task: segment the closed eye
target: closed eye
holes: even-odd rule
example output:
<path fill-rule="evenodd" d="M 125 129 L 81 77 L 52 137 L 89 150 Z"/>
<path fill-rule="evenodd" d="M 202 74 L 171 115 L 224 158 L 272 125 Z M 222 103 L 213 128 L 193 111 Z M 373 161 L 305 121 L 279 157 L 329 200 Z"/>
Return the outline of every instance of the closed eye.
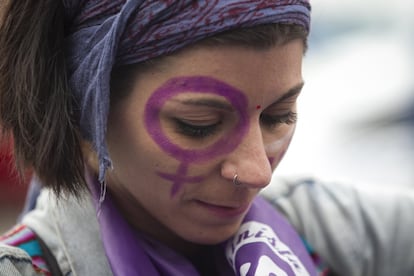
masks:
<path fill-rule="evenodd" d="M 183 135 L 191 138 L 200 139 L 213 135 L 217 132 L 221 123 L 219 120 L 218 122 L 211 124 L 195 124 L 184 121 L 176 118 L 175 121 L 178 134 L 179 133 Z"/>
<path fill-rule="evenodd" d="M 264 113 L 260 115 L 260 122 L 267 127 L 272 129 L 282 124 L 290 125 L 296 123 L 297 119 L 297 113 L 292 111 L 289 111 L 288 113 L 281 115 L 274 115 L 266 114 Z"/>

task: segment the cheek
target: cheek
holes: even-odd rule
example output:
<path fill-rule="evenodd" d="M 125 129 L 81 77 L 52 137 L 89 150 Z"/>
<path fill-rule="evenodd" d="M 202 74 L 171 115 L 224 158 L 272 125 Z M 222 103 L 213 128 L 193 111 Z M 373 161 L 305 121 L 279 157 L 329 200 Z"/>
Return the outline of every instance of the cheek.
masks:
<path fill-rule="evenodd" d="M 275 169 L 280 162 L 283 158 L 288 148 L 293 137 L 293 135 L 295 130 L 295 126 L 289 126 L 289 128 L 285 133 L 284 135 L 273 141 L 266 144 L 266 151 L 268 155 L 268 159 L 272 169 Z"/>

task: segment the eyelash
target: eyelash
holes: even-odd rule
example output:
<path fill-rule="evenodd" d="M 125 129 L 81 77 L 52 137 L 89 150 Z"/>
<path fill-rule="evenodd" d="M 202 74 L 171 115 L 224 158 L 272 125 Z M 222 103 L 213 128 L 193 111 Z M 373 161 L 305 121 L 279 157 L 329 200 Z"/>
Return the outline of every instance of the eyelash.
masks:
<path fill-rule="evenodd" d="M 273 116 L 265 114 L 262 114 L 260 117 L 261 122 L 267 126 L 271 128 L 273 128 L 281 124 L 285 124 L 289 125 L 293 124 L 297 122 L 297 113 L 295 112 L 289 111 L 287 114 L 283 115 Z"/>
<path fill-rule="evenodd" d="M 209 136 L 212 135 L 218 131 L 218 127 L 221 123 L 222 122 L 218 122 L 210 125 L 193 125 L 178 119 L 174 119 L 177 125 L 178 132 L 186 136 L 193 138 L 197 138 L 201 139 Z"/>
<path fill-rule="evenodd" d="M 191 138 L 202 139 L 207 137 L 216 133 L 221 122 L 219 122 L 209 125 L 194 125 L 183 121 L 179 119 L 174 119 L 179 133 Z M 296 123 L 297 119 L 297 113 L 290 111 L 287 114 L 279 116 L 274 116 L 263 114 L 259 117 L 262 123 L 270 128 L 274 128 L 281 124 L 285 124 L 290 125 Z"/>

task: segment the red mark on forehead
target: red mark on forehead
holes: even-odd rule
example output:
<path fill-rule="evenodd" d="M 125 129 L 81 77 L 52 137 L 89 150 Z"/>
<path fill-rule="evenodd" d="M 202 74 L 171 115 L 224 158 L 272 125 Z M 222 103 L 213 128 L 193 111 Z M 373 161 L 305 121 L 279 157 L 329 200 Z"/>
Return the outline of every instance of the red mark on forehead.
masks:
<path fill-rule="evenodd" d="M 257 110 L 261 109 L 261 105 L 257 105 L 256 108 Z"/>

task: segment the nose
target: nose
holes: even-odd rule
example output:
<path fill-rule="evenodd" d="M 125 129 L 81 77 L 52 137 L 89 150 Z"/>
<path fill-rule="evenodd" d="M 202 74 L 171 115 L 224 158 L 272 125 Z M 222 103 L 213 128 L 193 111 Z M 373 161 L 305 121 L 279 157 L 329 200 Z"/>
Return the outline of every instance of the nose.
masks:
<path fill-rule="evenodd" d="M 260 125 L 255 128 L 251 128 L 237 148 L 233 152 L 228 155 L 222 164 L 221 171 L 222 177 L 231 181 L 233 181 L 235 174 L 237 174 L 237 179 L 240 184 L 246 187 L 260 189 L 265 187 L 270 183 L 272 175 L 272 171 L 270 162 L 266 152 L 261 130 Z"/>

